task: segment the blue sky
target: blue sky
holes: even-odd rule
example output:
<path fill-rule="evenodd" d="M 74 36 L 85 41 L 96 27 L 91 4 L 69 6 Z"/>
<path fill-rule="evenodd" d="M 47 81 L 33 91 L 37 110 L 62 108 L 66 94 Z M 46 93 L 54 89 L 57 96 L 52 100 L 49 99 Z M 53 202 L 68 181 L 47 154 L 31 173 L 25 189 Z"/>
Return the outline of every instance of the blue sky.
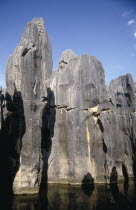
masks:
<path fill-rule="evenodd" d="M 9 55 L 13 53 L 14 49 L 18 45 L 27 22 L 32 20 L 35 17 L 42 17 L 45 22 L 45 26 L 49 34 L 52 46 L 54 69 L 57 69 L 58 61 L 63 50 L 72 49 L 77 55 L 81 55 L 85 53 L 95 56 L 102 62 L 105 70 L 105 77 L 107 85 L 112 79 L 130 72 L 136 82 L 136 0 L 62 0 L 0 0 L 0 73 L 0 85 L 5 86 L 5 75 L 6 65 Z"/>

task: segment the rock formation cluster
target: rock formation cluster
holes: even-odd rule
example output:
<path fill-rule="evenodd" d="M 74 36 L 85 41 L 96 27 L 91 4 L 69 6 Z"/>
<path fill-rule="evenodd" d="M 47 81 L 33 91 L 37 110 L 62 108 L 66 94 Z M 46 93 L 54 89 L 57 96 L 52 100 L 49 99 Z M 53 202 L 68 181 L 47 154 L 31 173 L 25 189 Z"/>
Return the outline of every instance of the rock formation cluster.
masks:
<path fill-rule="evenodd" d="M 27 24 L 20 43 L 10 57 L 8 61 L 6 73 L 6 82 L 7 86 L 6 93 L 1 95 L 1 128 L 0 135 L 1 141 L 7 142 L 7 160 L 9 179 L 15 193 L 32 193 L 37 192 L 47 183 L 87 184 L 98 183 L 107 183 L 116 182 L 120 180 L 127 180 L 136 176 L 135 168 L 136 160 L 136 91 L 135 84 L 130 74 L 125 75 L 111 81 L 110 85 L 107 87 L 105 82 L 103 65 L 93 56 L 86 55 L 78 56 L 71 50 L 64 51 L 60 59 L 57 71 L 52 71 L 52 52 L 49 38 L 44 26 L 44 22 L 42 18 L 35 18 Z"/>

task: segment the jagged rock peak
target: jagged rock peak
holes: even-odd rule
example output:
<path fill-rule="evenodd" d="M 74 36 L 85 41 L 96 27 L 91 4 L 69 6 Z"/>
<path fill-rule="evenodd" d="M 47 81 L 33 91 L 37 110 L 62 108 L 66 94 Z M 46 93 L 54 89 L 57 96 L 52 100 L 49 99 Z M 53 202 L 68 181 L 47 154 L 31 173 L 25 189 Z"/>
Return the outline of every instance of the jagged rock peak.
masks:
<path fill-rule="evenodd" d="M 34 19 L 30 22 L 37 24 L 37 25 L 41 25 L 44 26 L 44 22 L 43 18 L 39 17 L 41 18 L 32 18 Z"/>
<path fill-rule="evenodd" d="M 112 100 L 113 104 L 121 111 L 124 109 L 128 111 L 128 110 L 135 111 L 135 87 L 133 79 L 131 75 L 131 74 L 128 73 L 128 74 L 121 76 L 111 81 L 109 86 L 109 90 Z"/>
<path fill-rule="evenodd" d="M 26 26 L 19 45 L 16 48 L 14 52 L 10 57 L 7 64 L 7 70 L 6 77 L 7 89 L 12 96 L 14 92 L 14 87 L 13 85 L 15 82 L 17 89 L 21 91 L 23 97 L 31 99 L 29 98 L 33 97 L 29 95 L 33 94 L 40 98 L 40 94 L 43 95 L 43 93 L 46 87 L 46 81 L 50 78 L 52 71 L 52 50 L 49 37 L 47 32 L 44 26 L 44 22 L 42 18 L 34 18 L 32 21 L 28 22 Z M 29 84 L 31 83 L 33 84 L 30 88 Z"/>
<path fill-rule="evenodd" d="M 65 67 L 71 59 L 78 57 L 77 56 L 71 49 L 67 49 L 69 50 L 65 50 L 64 53 L 63 51 L 61 57 L 59 61 L 59 69 L 61 69 Z"/>
<path fill-rule="evenodd" d="M 24 44 L 24 42 L 28 44 L 28 43 L 33 42 L 37 42 L 38 38 L 39 40 L 38 35 L 39 37 L 42 36 L 48 36 L 44 34 L 46 33 L 46 32 L 44 24 L 44 20 L 41 18 L 33 18 L 33 20 L 27 23 L 27 24 L 21 39 L 21 44 Z"/>

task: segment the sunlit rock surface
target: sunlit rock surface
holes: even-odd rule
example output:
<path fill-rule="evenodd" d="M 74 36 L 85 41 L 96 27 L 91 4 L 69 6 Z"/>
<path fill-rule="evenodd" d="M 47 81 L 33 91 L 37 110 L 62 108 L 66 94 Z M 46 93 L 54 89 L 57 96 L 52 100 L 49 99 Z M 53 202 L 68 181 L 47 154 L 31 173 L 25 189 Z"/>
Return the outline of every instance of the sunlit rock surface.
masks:
<path fill-rule="evenodd" d="M 107 89 L 104 78 L 104 71 L 100 62 L 94 57 L 86 55 L 82 55 L 70 59 L 62 70 L 54 73 L 50 82 L 50 86 L 54 93 L 56 109 L 55 124 L 52 140 L 52 151 L 49 157 L 48 164 L 48 181 L 51 182 L 76 183 L 81 183 L 82 181 L 86 183 L 99 182 L 116 182 L 120 179 L 127 179 L 134 176 L 135 171 L 134 167 L 135 163 L 135 145 L 136 133 L 135 128 L 136 124 L 135 101 L 135 86 L 132 78 L 130 74 L 120 77 L 112 81 Z M 84 176 L 89 173 L 91 175 L 87 177 L 87 180 L 84 180 Z M 63 52 L 66 56 L 67 51 Z"/>
<path fill-rule="evenodd" d="M 22 40 L 8 60 L 6 75 L 7 91 L 8 93 L 5 98 L 6 107 L 8 115 L 8 126 L 10 127 L 4 126 L 10 131 L 6 137 L 12 146 L 12 151 L 9 160 L 13 172 L 12 179 L 14 193 L 32 193 L 37 192 L 48 183 L 92 184 L 96 182 L 105 183 L 117 182 L 121 179 L 127 180 L 131 177 L 135 177 L 136 149 L 136 87 L 130 74 L 125 75 L 111 81 L 109 87 L 105 86 L 104 70 L 102 64 L 93 56 L 86 55 L 78 56 L 71 50 L 67 50 L 63 52 L 59 62 L 58 70 L 52 72 L 52 59 L 50 42 L 47 33 L 44 28 L 44 23 L 42 18 L 35 18 L 28 23 L 21 39 Z M 7 121 L 3 121 L 4 125 L 6 125 Z M 1 130 L 1 139 L 3 134 Z M 17 135 L 12 135 L 17 132 Z"/>

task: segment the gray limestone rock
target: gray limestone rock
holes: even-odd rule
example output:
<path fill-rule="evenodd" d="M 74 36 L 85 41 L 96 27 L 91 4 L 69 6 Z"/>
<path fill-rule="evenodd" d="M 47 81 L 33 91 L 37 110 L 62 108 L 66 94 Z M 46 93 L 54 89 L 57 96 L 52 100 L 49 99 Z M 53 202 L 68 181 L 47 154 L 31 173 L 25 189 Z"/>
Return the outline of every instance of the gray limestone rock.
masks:
<path fill-rule="evenodd" d="M 45 31 L 43 19 L 42 18 L 36 19 L 38 18 L 34 18 L 31 22 L 27 23 L 27 25 L 24 32 L 20 43 L 16 48 L 14 52 L 10 57 L 7 64 L 6 78 L 7 90 L 9 93 L 13 95 L 14 89 L 13 83 L 15 83 L 16 87 L 19 92 L 20 90 L 23 97 L 24 98 L 29 100 L 34 99 L 38 99 L 39 101 L 40 97 L 41 97 L 45 95 L 45 90 L 47 87 L 47 81 L 50 77 L 52 72 L 52 52 L 49 38 L 47 32 Z"/>
<path fill-rule="evenodd" d="M 6 74 L 7 92 L 12 96 L 16 91 L 21 94 L 24 112 L 25 130 L 20 140 L 22 145 L 19 152 L 20 159 L 18 160 L 20 165 L 14 179 L 13 188 L 15 193 L 38 192 L 41 180 L 42 168 L 43 163 L 42 163 L 41 140 L 42 113 L 46 103 L 41 101 L 47 96 L 47 84 L 52 72 L 52 56 L 50 43 L 48 35 L 44 27 L 44 22 L 42 18 L 34 18 L 31 22 L 27 23 L 27 25 L 24 32 L 20 43 L 17 47 L 14 52 L 10 57 L 8 61 Z M 16 162 L 16 158 L 11 158 L 15 160 L 12 161 Z"/>
<path fill-rule="evenodd" d="M 136 87 L 130 74 L 125 75 L 111 81 L 109 87 L 105 86 L 104 70 L 102 64 L 93 56 L 86 55 L 78 56 L 71 50 L 64 51 L 59 61 L 58 71 L 52 71 L 52 59 L 50 42 L 47 33 L 44 28 L 44 22 L 42 18 L 35 18 L 28 23 L 21 39 L 22 40 L 8 60 L 6 75 L 7 92 L 5 96 L 6 104 L 6 118 L 4 118 L 4 126 L 1 130 L 0 134 L 1 138 L 5 138 L 9 146 L 8 161 L 13 172 L 10 179 L 13 183 L 13 189 L 15 193 L 31 193 L 41 191 L 41 187 L 46 188 L 47 183 L 91 184 L 96 183 L 110 183 L 136 176 L 135 164 L 136 164 L 136 96 Z"/>
<path fill-rule="evenodd" d="M 135 85 L 133 81 L 132 76 L 129 74 L 128 74 L 124 76 L 120 76 L 119 78 L 112 80 L 109 86 L 109 92 L 111 99 L 111 103 L 113 106 L 113 110 L 115 110 L 119 112 L 119 113 L 126 112 L 135 112 L 136 107 L 135 94 Z"/>
<path fill-rule="evenodd" d="M 51 79 L 50 82 L 50 86 L 53 91 L 54 91 L 55 99 L 55 105 L 59 106 L 61 107 L 66 106 L 69 108 L 75 108 L 77 107 L 83 109 L 87 109 L 98 105 L 99 104 L 103 105 L 108 103 L 108 100 L 106 87 L 104 77 L 104 70 L 101 63 L 95 58 L 95 57 L 84 54 L 86 55 L 78 56 L 71 58 L 63 70 L 64 71 L 59 71 L 53 74 Z M 67 58 L 66 54 L 68 53 L 69 56 L 69 52 L 65 51 L 64 54 Z"/>
<path fill-rule="evenodd" d="M 48 182 L 65 183 L 81 183 L 85 174 L 89 173 L 91 176 L 89 182 L 101 182 L 105 183 L 115 182 L 120 179 L 127 179 L 130 177 L 134 177 L 135 153 L 136 137 L 135 126 L 136 122 L 135 107 L 135 86 L 132 78 L 130 74 L 118 78 L 112 81 L 108 89 L 106 86 L 104 80 L 104 71 L 102 65 L 95 57 L 84 55 L 69 60 L 63 71 L 54 72 L 50 81 L 50 88 L 54 91 L 56 110 L 54 133 L 52 140 L 52 150 L 48 160 Z"/>
<path fill-rule="evenodd" d="M 71 50 L 69 50 L 71 49 L 67 50 L 63 52 L 59 61 L 59 69 L 57 70 L 61 70 L 67 66 L 68 62 L 72 59 L 76 59 L 77 55 Z"/>

